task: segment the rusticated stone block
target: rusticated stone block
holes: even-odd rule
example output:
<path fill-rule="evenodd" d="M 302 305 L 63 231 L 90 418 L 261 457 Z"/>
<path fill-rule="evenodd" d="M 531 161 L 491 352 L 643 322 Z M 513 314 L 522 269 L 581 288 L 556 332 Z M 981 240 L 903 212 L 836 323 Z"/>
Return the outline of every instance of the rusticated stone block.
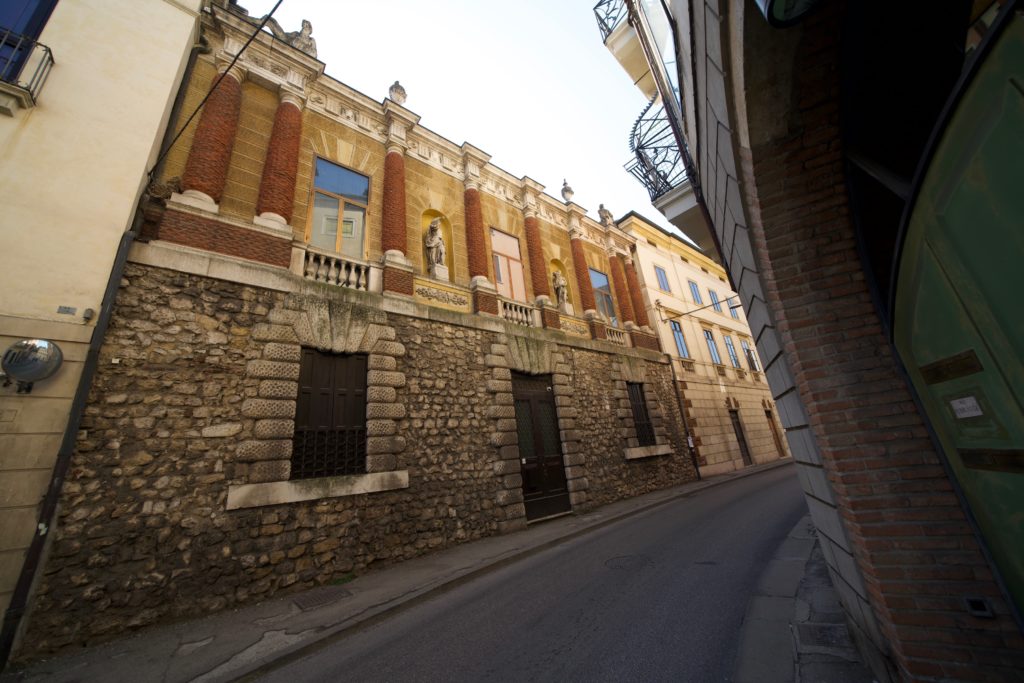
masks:
<path fill-rule="evenodd" d="M 374 346 L 371 352 L 373 354 L 379 354 L 387 356 L 402 357 L 406 355 L 406 348 L 402 343 L 395 341 L 391 341 L 379 340 Z"/>
<path fill-rule="evenodd" d="M 406 439 L 402 436 L 394 435 L 396 436 L 382 436 L 368 437 L 367 442 L 366 451 L 368 455 L 377 454 L 385 454 L 400 453 L 404 451 L 406 447 Z"/>
<path fill-rule="evenodd" d="M 297 323 L 301 316 L 301 312 L 280 308 L 275 308 L 268 312 L 267 321 L 273 324 L 292 326 Z"/>
<path fill-rule="evenodd" d="M 238 434 L 242 431 L 242 425 L 239 423 L 223 423 L 202 428 L 201 434 L 203 438 L 224 438 L 234 436 Z"/>
<path fill-rule="evenodd" d="M 560 410 L 563 408 L 569 408 L 573 406 L 573 399 L 571 395 L 568 391 L 559 391 L 560 387 L 555 386 L 554 389 L 554 398 L 556 407 Z"/>
<path fill-rule="evenodd" d="M 493 403 L 497 406 L 514 406 L 514 398 L 512 392 L 501 392 L 493 395 Z"/>
<path fill-rule="evenodd" d="M 507 368 L 501 367 L 494 367 L 491 371 L 491 375 L 492 379 L 496 380 L 511 381 L 511 370 Z"/>
<path fill-rule="evenodd" d="M 568 419 L 578 418 L 579 414 L 579 410 L 575 406 L 569 405 L 563 406 L 565 407 L 559 406 L 557 412 L 560 420 L 563 418 Z M 558 406 L 557 398 L 556 400 L 556 406 Z"/>
<path fill-rule="evenodd" d="M 379 341 L 394 341 L 397 337 L 396 332 L 394 328 L 385 324 L 371 323 L 367 328 L 366 337 L 372 336 Z M 386 324 L 386 315 L 382 310 L 378 312 L 384 314 L 380 322 Z M 371 314 L 375 312 L 371 311 Z"/>
<path fill-rule="evenodd" d="M 515 411 L 513 405 L 491 405 L 486 408 L 486 415 L 490 418 L 515 418 Z"/>
<path fill-rule="evenodd" d="M 242 405 L 242 414 L 247 417 L 256 418 L 276 418 L 293 419 L 295 415 L 296 404 L 295 401 L 283 400 L 261 399 L 246 399 Z"/>
<path fill-rule="evenodd" d="M 570 429 L 560 430 L 560 438 L 562 442 L 569 441 L 579 441 L 582 436 L 581 432 L 578 430 Z"/>
<path fill-rule="evenodd" d="M 273 379 L 294 380 L 298 380 L 300 368 L 300 363 L 283 362 L 260 360 L 254 360 L 247 363 L 246 373 L 252 377 Z"/>
<path fill-rule="evenodd" d="M 502 460 L 496 461 L 493 465 L 494 473 L 499 476 L 520 473 L 521 469 L 520 463 L 518 459 L 512 460 Z"/>
<path fill-rule="evenodd" d="M 496 343 L 492 343 L 490 347 L 490 353 L 501 356 L 506 356 L 509 347 L 505 344 Z"/>
<path fill-rule="evenodd" d="M 484 363 L 489 367 L 498 367 L 507 368 L 508 364 L 505 355 L 490 354 L 486 354 L 484 358 Z"/>
<path fill-rule="evenodd" d="M 515 489 L 511 489 L 499 490 L 496 494 L 495 499 L 495 503 L 500 506 L 503 506 L 515 504 L 523 502 L 522 491 L 520 487 Z"/>
<path fill-rule="evenodd" d="M 582 491 L 570 491 L 569 498 L 570 496 L 570 503 L 574 510 L 580 511 L 584 510 L 588 507 L 588 496 L 586 491 L 580 490 Z"/>
<path fill-rule="evenodd" d="M 518 438 L 517 433 L 513 431 L 514 432 L 498 432 L 492 433 L 490 440 L 491 445 L 498 447 L 513 445 L 518 442 Z"/>
<path fill-rule="evenodd" d="M 393 471 L 397 469 L 397 456 L 389 453 L 377 453 L 366 455 L 366 469 L 368 473 L 379 472 Z"/>
<path fill-rule="evenodd" d="M 495 380 L 488 380 L 486 383 L 486 390 L 492 392 L 512 392 L 512 385 L 511 381 Z"/>
<path fill-rule="evenodd" d="M 262 355 L 265 360 L 272 361 L 294 362 L 297 363 L 301 361 L 301 346 L 298 344 L 291 344 L 272 342 L 264 345 Z"/>
<path fill-rule="evenodd" d="M 577 420 L 570 418 L 559 418 L 558 423 L 559 427 L 564 430 L 573 430 L 577 428 Z"/>
<path fill-rule="evenodd" d="M 249 465 L 247 479 L 249 483 L 262 483 L 288 480 L 290 476 L 290 460 L 270 460 L 272 461 L 257 462 Z"/>
<path fill-rule="evenodd" d="M 367 389 L 367 402 L 376 403 L 392 403 L 396 401 L 397 395 L 396 389 L 392 387 L 382 386 L 369 386 Z"/>
<path fill-rule="evenodd" d="M 581 451 L 581 447 L 578 441 L 563 441 L 562 445 L 562 449 L 563 453 L 567 455 L 577 453 Z"/>
<path fill-rule="evenodd" d="M 552 385 L 570 385 L 570 378 L 567 374 L 557 373 L 552 374 Z"/>
<path fill-rule="evenodd" d="M 567 487 L 570 492 L 585 491 L 589 488 L 589 483 L 587 477 L 584 476 L 573 479 L 567 480 Z"/>
<path fill-rule="evenodd" d="M 278 380 L 265 380 L 260 382 L 258 393 L 259 397 L 266 398 L 296 399 L 298 391 L 298 383 L 294 381 Z"/>
<path fill-rule="evenodd" d="M 496 431 L 502 432 L 507 431 L 515 431 L 517 428 L 517 421 L 514 419 L 503 418 L 505 419 L 497 419 Z"/>
<path fill-rule="evenodd" d="M 565 468 L 566 472 L 566 476 L 567 480 L 572 480 L 580 478 L 586 476 L 586 468 L 582 466 L 571 466 Z"/>
<path fill-rule="evenodd" d="M 281 440 L 249 440 L 241 442 L 236 449 L 236 460 L 243 462 L 264 461 L 291 458 L 293 444 L 291 440 L 279 439 Z"/>
<path fill-rule="evenodd" d="M 368 420 L 383 419 L 400 419 L 406 416 L 406 409 L 404 404 L 396 403 L 371 403 L 367 405 L 366 416 Z"/>
<path fill-rule="evenodd" d="M 511 474 L 502 477 L 502 486 L 507 489 L 521 489 L 523 482 L 521 474 L 517 473 Z"/>
<path fill-rule="evenodd" d="M 584 454 L 576 452 L 578 453 L 570 453 L 563 456 L 564 465 L 568 467 L 575 466 L 582 466 L 585 462 Z"/>
<path fill-rule="evenodd" d="M 405 373 L 379 370 L 369 370 L 367 373 L 367 382 L 368 386 L 404 387 L 406 383 L 406 378 Z"/>
<path fill-rule="evenodd" d="M 374 353 L 368 356 L 368 369 L 373 370 L 377 370 L 392 371 L 396 369 L 397 365 L 397 361 L 395 357 L 391 356 L 382 355 Z"/>
<path fill-rule="evenodd" d="M 254 429 L 254 435 L 259 439 L 292 439 L 294 435 L 294 420 L 269 419 L 264 420 L 257 420 Z"/>
<path fill-rule="evenodd" d="M 563 374 L 569 376 L 572 374 L 572 369 L 571 365 L 564 363 L 559 363 L 555 365 L 554 370 L 555 373 Z"/>
<path fill-rule="evenodd" d="M 366 423 L 366 434 L 369 436 L 389 436 L 397 433 L 397 423 L 391 419 L 368 419 Z"/>
<path fill-rule="evenodd" d="M 286 342 L 298 343 L 299 340 L 294 330 L 291 326 L 277 325 L 266 323 L 258 323 L 252 329 L 251 337 L 256 341 L 279 342 Z"/>
<path fill-rule="evenodd" d="M 498 456 L 500 460 L 514 460 L 518 462 L 520 457 L 518 445 L 506 445 L 508 446 L 503 446 L 498 449 Z"/>

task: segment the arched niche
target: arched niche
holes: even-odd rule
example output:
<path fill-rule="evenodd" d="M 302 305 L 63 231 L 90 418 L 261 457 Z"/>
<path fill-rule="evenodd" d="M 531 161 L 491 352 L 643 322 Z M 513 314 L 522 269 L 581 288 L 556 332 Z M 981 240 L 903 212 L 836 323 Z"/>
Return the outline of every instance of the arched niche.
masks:
<path fill-rule="evenodd" d="M 451 224 L 448 218 L 441 212 L 433 209 L 427 209 L 422 213 L 419 240 L 421 259 L 421 264 L 424 273 L 429 273 L 429 265 L 427 261 L 427 251 L 425 245 L 425 241 L 430 225 L 436 217 L 440 219 L 440 230 L 444 241 L 446 254 L 444 265 L 448 268 L 448 272 L 454 274 L 454 244 Z"/>
<path fill-rule="evenodd" d="M 549 284 L 551 287 L 551 297 L 553 302 L 557 303 L 557 299 L 553 284 L 553 274 L 558 271 L 565 279 L 567 283 L 566 302 L 566 309 L 564 312 L 574 316 L 574 302 L 576 299 L 576 285 L 569 271 L 561 260 L 557 259 L 553 259 L 549 262 L 547 275 Z"/>

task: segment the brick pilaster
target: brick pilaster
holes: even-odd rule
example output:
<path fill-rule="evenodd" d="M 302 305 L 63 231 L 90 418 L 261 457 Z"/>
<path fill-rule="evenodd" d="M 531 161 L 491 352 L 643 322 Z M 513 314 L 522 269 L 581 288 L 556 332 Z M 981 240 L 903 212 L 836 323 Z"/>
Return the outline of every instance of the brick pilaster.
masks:
<path fill-rule="evenodd" d="M 301 104 L 297 97 L 288 93 L 282 93 L 282 97 L 276 112 L 260 185 L 256 213 L 260 217 L 273 219 L 279 217 L 287 224 L 291 219 L 293 208 L 302 126 Z"/>
<path fill-rule="evenodd" d="M 626 278 L 630 296 L 632 300 L 636 324 L 641 327 L 650 327 L 649 319 L 646 309 L 641 288 L 640 286 L 635 263 L 630 257 L 620 257 L 623 261 Z"/>
<path fill-rule="evenodd" d="M 403 149 L 396 147 L 390 147 L 385 158 L 384 173 L 382 219 L 382 252 L 397 251 L 404 256 L 407 251 L 406 199 Z"/>
<path fill-rule="evenodd" d="M 585 258 L 582 241 L 578 235 L 570 233 L 570 240 L 575 274 L 583 312 L 590 311 L 597 311 L 591 282 L 589 276 L 589 269 Z"/>
<path fill-rule="evenodd" d="M 224 189 L 241 107 L 241 88 L 242 72 L 233 67 L 213 88 L 200 116 L 182 178 L 183 191 L 201 194 L 214 203 L 219 203 Z"/>
<path fill-rule="evenodd" d="M 469 273 L 471 278 L 478 277 L 487 277 L 488 273 L 487 257 L 479 190 L 474 186 L 468 186 L 464 193 L 464 200 L 466 220 L 465 226 L 467 250 L 469 265 Z"/>
<path fill-rule="evenodd" d="M 609 253 L 609 258 L 611 269 L 612 280 L 619 306 L 620 313 L 624 322 L 631 322 L 635 324 L 636 320 L 634 312 L 633 301 L 627 284 L 624 266 L 621 257 L 613 253 Z"/>

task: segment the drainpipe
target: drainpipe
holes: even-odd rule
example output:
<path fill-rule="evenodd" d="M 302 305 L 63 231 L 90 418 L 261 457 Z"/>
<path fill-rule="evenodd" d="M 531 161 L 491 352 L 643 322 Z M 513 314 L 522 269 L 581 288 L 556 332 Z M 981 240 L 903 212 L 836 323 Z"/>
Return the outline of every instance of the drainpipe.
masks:
<path fill-rule="evenodd" d="M 50 482 L 42 501 L 36 530 L 26 554 L 10 603 L 4 614 L 0 635 L 0 672 L 5 668 L 17 637 L 30 595 L 45 552 L 57 510 L 61 491 L 72 458 L 84 408 L 97 369 L 99 355 L 111 317 L 118 289 L 124 272 L 129 250 L 137 235 L 143 219 L 141 208 L 148 199 L 148 192 L 144 190 L 137 201 L 132 226 L 121 236 L 83 368 L 82 374 L 75 393 Z M 188 59 L 161 143 L 161 160 L 171 139 L 173 121 L 177 121 L 185 96 L 184 84 L 189 81 L 198 54 L 208 50 L 201 38 L 192 46 Z M 155 168 L 146 179 L 147 185 L 159 169 Z"/>

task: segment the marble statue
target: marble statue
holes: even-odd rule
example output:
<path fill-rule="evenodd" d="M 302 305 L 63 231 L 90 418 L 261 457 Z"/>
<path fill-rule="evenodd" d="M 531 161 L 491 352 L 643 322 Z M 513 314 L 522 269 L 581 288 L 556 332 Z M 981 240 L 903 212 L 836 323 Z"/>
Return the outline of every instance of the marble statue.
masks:
<path fill-rule="evenodd" d="M 615 226 L 613 216 L 611 212 L 605 208 L 603 204 L 599 205 L 598 215 L 603 226 L 610 228 Z"/>
<path fill-rule="evenodd" d="M 556 270 L 552 274 L 552 286 L 556 296 L 557 303 L 560 309 L 564 310 L 567 302 L 567 280 L 561 272 Z"/>
<path fill-rule="evenodd" d="M 314 58 L 317 58 L 316 40 L 311 36 L 312 28 L 311 23 L 303 18 L 300 31 L 286 32 L 275 19 L 269 18 L 266 22 L 266 26 L 276 38 L 289 45 Z"/>
<path fill-rule="evenodd" d="M 440 219 L 436 218 L 430 223 L 427 235 L 425 239 L 425 245 L 427 252 L 427 260 L 429 265 L 445 265 L 446 257 L 446 246 L 440 228 Z"/>

